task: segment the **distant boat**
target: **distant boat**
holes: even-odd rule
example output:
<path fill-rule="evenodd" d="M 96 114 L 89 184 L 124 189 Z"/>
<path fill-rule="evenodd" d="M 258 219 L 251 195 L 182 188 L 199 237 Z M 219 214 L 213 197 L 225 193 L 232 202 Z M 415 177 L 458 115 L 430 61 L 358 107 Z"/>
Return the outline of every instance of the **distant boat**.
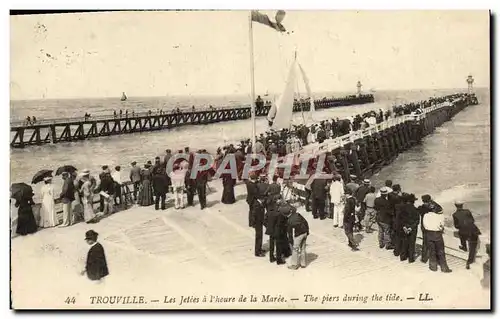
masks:
<path fill-rule="evenodd" d="M 372 93 L 376 93 L 376 91 L 373 87 L 372 89 L 370 89 L 371 94 Z"/>
<path fill-rule="evenodd" d="M 267 90 L 266 93 L 264 95 L 265 97 L 269 96 L 269 92 Z"/>
<path fill-rule="evenodd" d="M 127 100 L 127 96 L 126 96 L 125 92 L 122 92 L 121 101 L 126 101 Z"/>

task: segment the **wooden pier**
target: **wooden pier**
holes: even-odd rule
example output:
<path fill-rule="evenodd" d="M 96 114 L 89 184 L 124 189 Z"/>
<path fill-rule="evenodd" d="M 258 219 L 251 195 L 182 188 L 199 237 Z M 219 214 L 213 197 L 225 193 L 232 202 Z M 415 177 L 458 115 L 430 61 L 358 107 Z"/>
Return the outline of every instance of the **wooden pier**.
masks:
<path fill-rule="evenodd" d="M 331 220 L 315 219 L 300 206 L 298 210 L 309 222 L 311 233 L 307 241 L 307 267 L 295 272 L 268 262 L 268 258 L 253 258 L 254 231 L 248 227 L 248 207 L 245 201 L 246 191 L 244 183 L 235 187 L 236 203 L 231 205 L 220 204 L 222 188 L 219 181 L 212 181 L 206 209 L 200 212 L 196 198 L 195 206 L 180 210 L 173 209 L 170 197 L 166 210 L 155 211 L 152 206 L 144 207 L 135 206 L 104 218 L 96 224 L 79 223 L 71 227 L 45 229 L 33 235 L 13 239 L 11 249 L 13 293 L 16 308 L 33 307 L 36 300 L 50 289 L 49 298 L 39 302 L 36 306 L 47 307 L 48 302 L 59 303 L 74 292 L 75 284 L 79 287 L 76 306 L 86 308 L 101 307 L 89 303 L 88 296 L 99 295 L 104 287 L 107 292 L 133 295 L 143 293 L 150 298 L 207 293 L 232 295 L 267 294 L 283 295 L 287 302 L 267 304 L 262 302 L 242 304 L 241 307 L 256 308 L 407 308 L 421 307 L 434 308 L 489 308 L 489 291 L 481 288 L 482 264 L 487 258 L 481 252 L 469 271 L 465 269 L 465 254 L 458 250 L 459 239 L 451 236 L 445 237 L 448 264 L 453 270 L 452 275 L 429 271 L 427 264 L 402 262 L 389 251 L 378 247 L 377 233 L 357 233 L 354 238 L 360 245 L 360 251 L 352 252 L 348 246 L 343 230 L 333 227 Z M 342 161 L 338 169 L 345 175 L 342 165 L 351 173 L 360 172 L 368 176 L 378 166 L 388 164 L 394 156 L 415 144 L 441 124 L 470 104 L 466 100 L 460 99 L 447 104 L 430 107 L 419 115 L 409 115 L 387 121 L 367 130 L 355 132 L 337 139 L 329 140 L 321 145 L 312 145 L 314 153 L 333 149 Z M 91 228 L 96 230 L 105 249 L 111 274 L 103 285 L 91 285 L 85 277 L 79 276 L 87 247 L 83 240 L 84 233 Z M 305 293 L 321 296 L 326 295 L 363 294 L 368 295 L 395 292 L 404 298 L 396 303 L 356 303 L 334 302 L 308 303 L 303 300 Z M 238 303 L 212 304 L 200 302 L 199 307 L 223 309 L 237 307 Z M 184 308 L 178 304 L 150 303 L 148 307 L 159 309 Z M 38 269 L 51 269 L 59 277 L 40 276 Z M 419 300 L 422 291 L 433 297 L 424 303 Z M 126 183 L 122 192 L 130 196 L 131 187 Z M 156 296 L 149 293 L 159 286 L 163 288 Z M 122 309 L 142 305 L 116 305 Z M 27 290 L 24 286 L 26 282 L 34 283 Z M 303 291 L 295 287 L 305 287 Z"/>
<path fill-rule="evenodd" d="M 197 125 L 247 119 L 251 118 L 251 107 L 247 107 L 208 109 L 191 111 L 182 111 L 171 113 L 152 113 L 148 112 L 124 116 L 106 116 L 86 118 L 81 117 L 75 118 L 40 120 L 33 124 L 28 125 L 23 121 L 11 123 L 11 141 L 10 146 L 14 148 L 22 148 L 33 145 L 41 145 L 54 143 L 82 141 L 87 139 L 100 137 L 154 131 L 174 128 L 186 125 Z M 369 103 L 374 103 L 374 95 L 349 96 L 344 98 L 330 99 L 322 99 L 314 101 L 315 109 L 321 109 Z M 310 102 L 296 102 L 293 108 L 294 112 L 310 111 Z M 267 116 L 271 105 L 257 105 L 256 110 L 256 116 Z"/>

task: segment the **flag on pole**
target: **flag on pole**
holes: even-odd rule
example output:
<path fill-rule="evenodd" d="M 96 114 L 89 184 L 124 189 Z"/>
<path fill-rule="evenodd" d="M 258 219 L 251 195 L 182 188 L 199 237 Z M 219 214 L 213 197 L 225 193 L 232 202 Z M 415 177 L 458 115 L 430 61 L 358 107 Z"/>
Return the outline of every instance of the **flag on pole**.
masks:
<path fill-rule="evenodd" d="M 282 24 L 281 23 L 283 20 L 285 15 L 285 11 L 281 10 L 278 10 L 275 17 L 275 21 L 271 21 L 271 20 L 268 16 L 268 15 L 261 13 L 256 10 L 252 10 L 251 13 L 251 17 L 252 21 L 260 23 L 268 26 L 274 29 L 279 32 L 286 32 L 286 30 Z"/>

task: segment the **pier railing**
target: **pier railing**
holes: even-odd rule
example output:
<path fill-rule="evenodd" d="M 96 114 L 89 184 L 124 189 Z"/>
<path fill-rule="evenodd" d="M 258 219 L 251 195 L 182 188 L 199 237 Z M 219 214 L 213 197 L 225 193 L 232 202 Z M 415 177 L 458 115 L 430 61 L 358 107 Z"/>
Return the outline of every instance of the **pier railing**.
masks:
<path fill-rule="evenodd" d="M 153 116 L 162 116 L 174 114 L 183 114 L 197 112 L 215 111 L 219 110 L 238 109 L 242 109 L 249 108 L 249 105 L 245 105 L 240 107 L 222 106 L 223 107 L 200 109 L 195 110 L 189 109 L 173 110 L 169 112 L 159 112 L 155 111 L 150 113 L 148 111 L 131 113 L 125 114 L 124 112 L 122 115 L 118 114 L 116 116 L 108 114 L 87 117 L 83 116 L 63 118 L 58 118 L 38 119 L 34 122 L 29 123 L 25 120 L 19 120 L 11 121 L 11 127 L 39 126 L 57 124 L 88 122 L 89 125 L 92 121 L 115 120 L 123 120 L 137 118 L 143 118 Z"/>
<path fill-rule="evenodd" d="M 426 108 L 424 108 L 420 114 L 411 114 L 394 117 L 377 124 L 373 125 L 361 130 L 352 131 L 348 134 L 332 139 L 325 140 L 322 144 L 316 145 L 303 150 L 301 153 L 306 154 L 304 153 L 316 154 L 326 152 L 326 151 L 342 147 L 357 140 L 383 131 L 389 128 L 399 125 L 408 121 L 418 121 L 426 117 L 428 113 L 433 112 L 451 104 L 447 102 L 445 102 Z M 453 102 L 459 101 L 457 99 Z"/>
<path fill-rule="evenodd" d="M 11 128 L 24 128 L 61 124 L 72 124 L 89 122 L 89 124 L 95 121 L 103 121 L 124 120 L 172 115 L 179 114 L 188 114 L 210 112 L 233 110 L 238 111 L 247 111 L 250 115 L 250 104 L 244 104 L 239 106 L 220 106 L 216 107 L 192 108 L 172 109 L 168 111 L 163 110 L 150 110 L 131 113 L 111 114 L 100 115 L 87 117 L 83 116 L 64 118 L 37 119 L 36 122 L 28 122 L 27 119 L 11 121 Z M 359 104 L 374 103 L 374 97 L 371 93 L 358 96 L 350 96 L 339 98 L 331 98 L 319 99 L 314 101 L 317 109 L 321 109 Z M 310 110 L 310 101 L 294 101 L 293 106 L 294 112 Z M 266 116 L 271 106 L 269 103 L 256 108 L 256 116 Z"/>

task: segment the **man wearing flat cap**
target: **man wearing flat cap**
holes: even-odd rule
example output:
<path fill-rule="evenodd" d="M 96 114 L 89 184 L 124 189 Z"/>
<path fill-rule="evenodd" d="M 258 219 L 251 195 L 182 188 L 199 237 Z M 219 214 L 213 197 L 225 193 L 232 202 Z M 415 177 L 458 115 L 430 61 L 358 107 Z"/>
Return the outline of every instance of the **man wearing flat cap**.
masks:
<path fill-rule="evenodd" d="M 430 195 L 426 194 L 421 197 L 423 204 L 420 206 L 418 208 L 421 218 L 421 229 L 423 238 L 422 242 L 423 242 L 422 246 L 421 261 L 425 264 L 429 258 L 428 251 L 428 247 L 427 243 L 428 243 L 425 230 L 423 224 L 423 219 L 425 215 L 430 212 L 438 212 L 442 211 L 442 207 L 432 199 Z"/>
<path fill-rule="evenodd" d="M 470 210 L 464 208 L 464 204 L 463 201 L 459 201 L 455 201 L 456 211 L 453 215 L 454 226 L 458 229 L 458 234 L 460 239 L 461 245 L 459 248 L 464 251 L 469 251 L 468 259 L 466 265 L 466 269 L 470 269 L 470 264 L 474 263 L 478 244 L 478 237 L 481 233 L 476 225 L 472 214 Z"/>
<path fill-rule="evenodd" d="M 101 280 L 109 274 L 107 263 L 103 246 L 97 241 L 98 235 L 94 230 L 88 230 L 85 235 L 85 240 L 91 247 L 87 255 L 86 265 L 85 270 L 80 274 L 84 275 L 86 273 L 88 278 L 93 281 Z"/>
<path fill-rule="evenodd" d="M 423 226 L 427 242 L 429 259 L 429 269 L 432 271 L 437 271 L 438 265 L 440 266 L 442 272 L 447 273 L 453 272 L 448 266 L 446 259 L 444 242 L 443 238 L 444 224 L 444 217 L 441 210 L 435 212 L 431 211 L 427 213 L 423 216 Z"/>

